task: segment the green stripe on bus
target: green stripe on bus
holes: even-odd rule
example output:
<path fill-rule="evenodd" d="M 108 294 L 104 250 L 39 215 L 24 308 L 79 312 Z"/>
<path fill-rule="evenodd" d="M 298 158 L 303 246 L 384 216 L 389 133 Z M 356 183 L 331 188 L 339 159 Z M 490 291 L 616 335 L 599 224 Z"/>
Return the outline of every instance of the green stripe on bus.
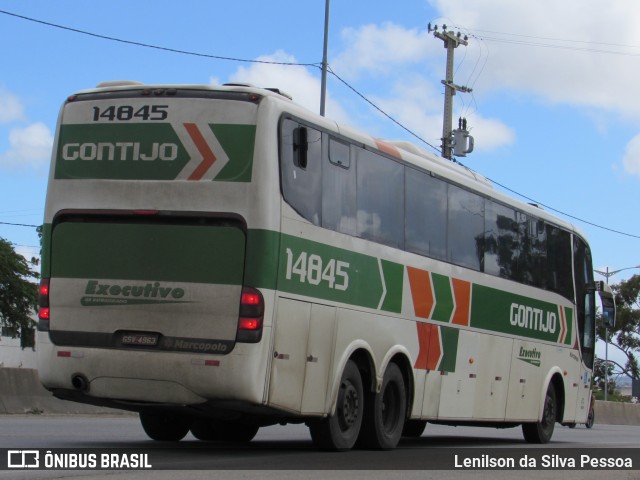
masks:
<path fill-rule="evenodd" d="M 66 179 L 173 180 L 190 160 L 190 156 L 170 124 L 166 123 L 155 124 L 133 123 L 129 124 L 75 124 L 61 125 L 55 167 L 55 179 Z"/>
<path fill-rule="evenodd" d="M 571 346 L 573 345 L 572 342 L 573 329 L 574 319 L 574 309 L 567 307 L 560 307 L 564 308 L 564 312 L 567 324 L 567 333 L 564 342 L 564 344 Z"/>
<path fill-rule="evenodd" d="M 440 327 L 442 344 L 443 356 L 437 370 L 448 372 L 455 372 L 456 366 L 456 360 L 458 349 L 458 343 L 460 330 L 455 328 L 445 327 Z"/>
<path fill-rule="evenodd" d="M 541 340 L 555 342 L 559 342 L 562 326 L 562 322 L 558 314 L 558 305 L 480 285 L 474 284 L 472 288 L 471 327 Z M 567 317 L 567 323 L 571 324 L 572 318 Z"/>
<path fill-rule="evenodd" d="M 280 249 L 277 290 L 296 294 L 374 309 L 380 308 L 386 311 L 400 313 L 401 309 L 403 266 L 392 262 L 382 262 L 382 279 L 378 259 L 374 257 L 289 235 L 282 233 Z M 386 284 L 387 294 L 383 293 Z"/>
<path fill-rule="evenodd" d="M 93 279 L 145 280 L 238 285 L 242 283 L 245 243 L 244 235 L 241 230 L 232 227 L 185 225 L 96 223 L 76 223 L 68 222 L 57 225 L 53 231 L 51 273 L 52 277 Z"/>
<path fill-rule="evenodd" d="M 126 180 L 175 180 L 190 161 L 200 162 L 202 153 L 194 138 L 184 132 L 182 138 L 191 145 L 184 145 L 171 123 L 120 123 L 116 124 L 61 124 L 54 174 L 55 179 L 103 179 Z M 256 125 L 208 124 L 220 147 L 207 143 L 204 147 L 210 149 L 215 158 L 214 163 L 223 161 L 220 157 L 226 156 L 229 160 L 213 180 L 220 181 L 251 182 Z M 195 153 L 192 159 L 188 151 L 189 146 Z M 208 127 L 204 126 L 192 125 L 195 129 Z"/>
<path fill-rule="evenodd" d="M 229 158 L 229 162 L 220 172 L 214 180 L 218 181 L 250 182 L 252 179 L 252 169 L 254 152 L 256 125 L 232 125 L 216 124 L 210 126 L 211 129 Z"/>
<path fill-rule="evenodd" d="M 432 280 L 435 297 L 435 306 L 432 315 L 432 319 L 443 322 L 449 322 L 451 318 L 454 308 L 454 303 L 450 279 L 449 277 L 435 273 L 431 273 Z"/>
<path fill-rule="evenodd" d="M 247 230 L 247 241 L 244 280 L 244 285 L 260 288 L 275 290 L 277 283 L 278 259 L 277 253 L 280 249 L 280 232 L 258 229 Z"/>
<path fill-rule="evenodd" d="M 404 273 L 404 266 L 400 264 L 385 260 L 381 260 L 381 264 L 385 281 L 386 293 L 381 309 L 389 312 L 400 313 L 402 308 L 402 300 Z"/>

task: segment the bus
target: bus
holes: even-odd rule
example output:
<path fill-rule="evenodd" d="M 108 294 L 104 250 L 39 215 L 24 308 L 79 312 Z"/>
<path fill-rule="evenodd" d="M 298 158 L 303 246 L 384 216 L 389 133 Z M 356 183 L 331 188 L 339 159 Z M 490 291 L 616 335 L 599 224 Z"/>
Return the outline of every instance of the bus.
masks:
<path fill-rule="evenodd" d="M 611 290 L 594 280 L 589 245 L 578 229 L 540 209 L 497 192 L 481 175 L 405 142 L 382 141 L 306 110 L 281 91 L 245 85 L 152 85 L 116 80 L 69 96 L 62 107 L 56 131 L 45 208 L 37 347 L 40 382 L 59 399 L 138 412 L 145 434 L 157 441 L 179 441 L 189 433 L 203 441 L 250 441 L 262 426 L 292 423 L 306 423 L 315 446 L 327 450 L 393 449 L 402 437 L 419 437 L 428 423 L 522 428 L 526 442 L 547 443 L 557 422 L 567 425 L 587 422 L 593 373 L 597 292 L 608 319 L 615 315 Z"/>

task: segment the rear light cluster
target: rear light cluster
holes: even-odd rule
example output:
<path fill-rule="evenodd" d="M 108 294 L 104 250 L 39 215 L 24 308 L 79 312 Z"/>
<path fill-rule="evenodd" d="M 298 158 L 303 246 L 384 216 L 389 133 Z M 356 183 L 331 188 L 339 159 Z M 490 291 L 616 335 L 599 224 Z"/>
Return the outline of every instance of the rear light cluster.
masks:
<path fill-rule="evenodd" d="M 40 283 L 38 293 L 38 304 L 39 330 L 45 331 L 49 330 L 50 313 L 49 296 L 49 278 L 43 278 Z"/>
<path fill-rule="evenodd" d="M 248 287 L 243 287 L 241 297 L 240 308 L 236 341 L 246 343 L 256 343 L 260 341 L 262 336 L 264 313 L 264 299 L 260 291 L 254 288 Z"/>

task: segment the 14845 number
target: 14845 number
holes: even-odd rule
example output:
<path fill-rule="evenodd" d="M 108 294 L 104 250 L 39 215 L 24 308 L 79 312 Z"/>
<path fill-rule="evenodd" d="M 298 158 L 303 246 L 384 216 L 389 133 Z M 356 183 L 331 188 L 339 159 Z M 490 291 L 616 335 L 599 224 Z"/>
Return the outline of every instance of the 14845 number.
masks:
<path fill-rule="evenodd" d="M 168 105 L 144 105 L 140 107 L 136 107 L 129 105 L 122 105 L 118 106 L 110 106 L 103 109 L 97 106 L 93 106 L 93 121 L 128 121 L 132 120 L 155 121 L 165 120 L 168 116 Z"/>
<path fill-rule="evenodd" d="M 306 252 L 301 252 L 294 261 L 294 255 L 292 249 L 286 248 L 287 262 L 286 279 L 291 280 L 295 275 L 301 283 L 307 283 L 311 285 L 319 285 L 323 282 L 327 282 L 329 288 L 344 291 L 348 289 L 349 285 L 349 278 L 348 271 L 350 263 L 331 258 L 328 262 L 324 263 L 322 257 L 316 254 L 309 254 Z"/>

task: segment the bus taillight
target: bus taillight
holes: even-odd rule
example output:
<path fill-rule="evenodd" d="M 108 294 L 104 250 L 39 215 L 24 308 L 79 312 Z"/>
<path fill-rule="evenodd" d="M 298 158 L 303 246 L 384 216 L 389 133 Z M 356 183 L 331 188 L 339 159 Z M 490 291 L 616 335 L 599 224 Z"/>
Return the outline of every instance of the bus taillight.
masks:
<path fill-rule="evenodd" d="M 49 330 L 50 313 L 49 302 L 49 278 L 43 278 L 40 283 L 38 293 L 38 304 L 39 330 Z"/>
<path fill-rule="evenodd" d="M 249 287 L 243 287 L 241 297 L 238 325 L 236 341 L 246 343 L 256 343 L 261 341 L 264 312 L 264 299 L 259 290 Z"/>

